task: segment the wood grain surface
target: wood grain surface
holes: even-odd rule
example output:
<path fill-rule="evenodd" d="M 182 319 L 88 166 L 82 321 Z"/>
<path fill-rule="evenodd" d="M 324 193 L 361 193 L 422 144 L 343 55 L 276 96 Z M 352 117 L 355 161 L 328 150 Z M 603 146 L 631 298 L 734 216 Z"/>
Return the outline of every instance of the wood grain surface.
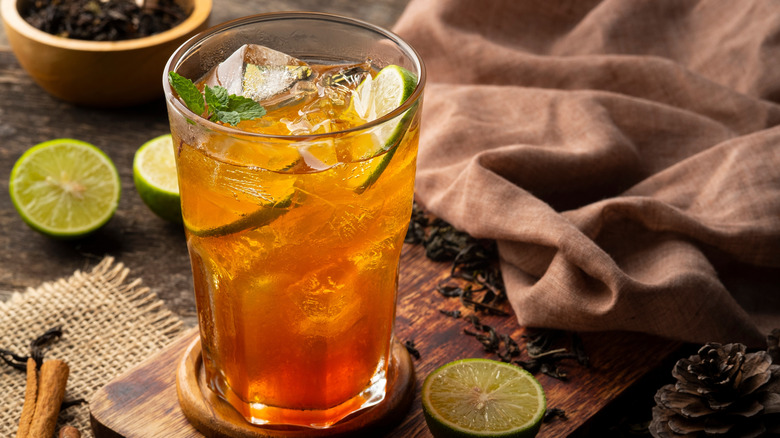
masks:
<path fill-rule="evenodd" d="M 462 309 L 459 299 L 444 298 L 434 291 L 435 285 L 448 275 L 449 265 L 428 260 L 420 246 L 405 246 L 402 255 L 396 336 L 400 342 L 413 341 L 422 355 L 413 361 L 417 379 L 414 399 L 411 410 L 396 426 L 385 432 L 386 437 L 430 437 L 422 412 L 420 389 L 423 379 L 435 368 L 453 360 L 472 357 L 496 357 L 485 352 L 478 341 L 462 332 L 471 325 L 464 318 L 456 319 L 443 315 L 440 310 Z M 564 381 L 541 375 L 536 375 L 546 392 L 549 407 L 564 409 L 567 419 L 556 419 L 543 425 L 538 436 L 542 438 L 560 438 L 581 431 L 593 417 L 650 371 L 654 369 L 679 347 L 677 343 L 639 334 L 603 332 L 582 334 L 585 349 L 592 361 L 587 368 L 573 361 L 561 363 L 569 372 L 569 379 Z M 178 406 L 175 384 L 175 369 L 192 337 L 192 332 L 157 356 L 105 386 L 90 403 L 96 431 L 102 436 L 193 438 L 202 436 L 187 423 Z M 507 333 L 519 341 L 525 332 L 511 316 L 482 317 L 500 333 Z M 524 351 L 520 359 L 529 359 Z"/>

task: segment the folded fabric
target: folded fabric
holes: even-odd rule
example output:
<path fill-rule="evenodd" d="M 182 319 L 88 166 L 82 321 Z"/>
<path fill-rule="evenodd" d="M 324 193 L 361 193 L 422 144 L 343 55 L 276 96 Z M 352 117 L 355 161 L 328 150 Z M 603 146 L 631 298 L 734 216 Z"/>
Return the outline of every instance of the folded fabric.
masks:
<path fill-rule="evenodd" d="M 413 0 L 394 29 L 420 53 L 428 68 L 416 190 L 418 199 L 428 210 L 476 237 L 496 239 L 509 299 L 521 325 L 580 330 L 622 330 L 639 331 L 692 342 L 737 341 L 760 346 L 769 327 L 780 326 L 780 293 L 777 289 L 780 258 L 780 22 L 774 1 L 568 0 Z M 732 285 L 723 276 L 743 268 L 756 269 L 768 278 L 750 289 Z"/>

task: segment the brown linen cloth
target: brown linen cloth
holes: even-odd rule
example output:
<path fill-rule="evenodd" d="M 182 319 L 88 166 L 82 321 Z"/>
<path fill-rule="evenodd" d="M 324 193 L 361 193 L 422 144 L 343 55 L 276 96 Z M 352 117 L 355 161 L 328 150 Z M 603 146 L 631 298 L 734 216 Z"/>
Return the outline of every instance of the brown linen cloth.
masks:
<path fill-rule="evenodd" d="M 434 214 L 477 237 L 497 239 L 508 296 L 521 325 L 583 330 L 632 330 L 695 342 L 738 341 L 760 346 L 769 327 L 780 327 L 780 285 L 777 281 L 780 264 L 780 96 L 780 10 L 776 1 L 560 0 L 412 0 L 394 30 L 419 51 L 428 68 L 417 184 L 418 199 Z M 770 273 L 770 292 L 757 291 L 740 302 L 719 275 L 730 267 L 739 273 L 741 266 Z M 744 302 L 754 306 L 748 314 Z"/>

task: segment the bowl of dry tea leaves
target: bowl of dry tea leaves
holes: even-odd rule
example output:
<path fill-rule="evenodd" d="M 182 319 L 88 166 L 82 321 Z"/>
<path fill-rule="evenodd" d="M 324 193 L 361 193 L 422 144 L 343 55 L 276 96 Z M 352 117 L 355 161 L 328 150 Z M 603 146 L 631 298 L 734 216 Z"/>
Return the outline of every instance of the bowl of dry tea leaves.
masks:
<path fill-rule="evenodd" d="M 162 73 L 167 60 L 176 48 L 193 35 L 207 27 L 213 0 L 0 0 L 0 9 L 9 43 L 20 64 L 36 83 L 53 96 L 75 104 L 98 107 L 119 107 L 141 104 L 162 96 Z"/>

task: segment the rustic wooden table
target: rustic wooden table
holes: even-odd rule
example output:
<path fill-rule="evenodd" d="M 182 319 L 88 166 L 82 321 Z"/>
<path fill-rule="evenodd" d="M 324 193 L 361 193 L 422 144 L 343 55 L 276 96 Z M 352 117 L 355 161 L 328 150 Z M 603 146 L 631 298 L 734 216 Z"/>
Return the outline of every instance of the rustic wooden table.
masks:
<path fill-rule="evenodd" d="M 132 161 L 135 151 L 144 141 L 169 131 L 163 99 L 138 107 L 114 110 L 97 110 L 74 106 L 50 97 L 25 74 L 10 51 L 4 33 L 0 32 L 0 123 L 0 193 L 8 193 L 8 177 L 14 163 L 25 150 L 35 144 L 53 138 L 69 137 L 91 142 L 109 154 L 119 170 L 123 193 L 116 215 L 105 227 L 87 238 L 67 242 L 51 240 L 29 229 L 17 215 L 7 194 L 0 196 L 0 301 L 12 293 L 69 275 L 75 270 L 89 268 L 107 255 L 111 255 L 131 269 L 131 276 L 140 277 L 190 328 L 196 325 L 190 268 L 182 228 L 162 221 L 150 212 L 137 195 L 132 179 Z M 592 362 L 590 369 L 574 364 L 571 380 L 564 382 L 544 376 L 539 377 L 547 392 L 550 406 L 565 409 L 569 419 L 550 422 L 543 426 L 540 437 L 560 437 L 585 433 L 592 418 L 668 357 L 679 345 L 668 341 L 627 333 L 595 333 L 582 335 Z M 467 322 L 442 316 L 438 309 L 458 307 L 456 303 L 437 295 L 433 288 L 437 281 L 447 275 L 448 266 L 428 261 L 417 246 L 404 249 L 405 267 L 402 271 L 397 335 L 400 340 L 415 340 L 423 356 L 416 361 L 418 392 L 411 411 L 403 422 L 389 436 L 431 436 L 424 425 L 419 398 L 419 383 L 427 373 L 447 361 L 467 357 L 490 357 L 473 338 L 462 335 Z M 214 0 L 213 24 L 249 14 L 283 10 L 314 10 L 352 16 L 390 28 L 401 14 L 408 0 L 374 0 L 369 2 L 301 0 L 268 0 L 261 2 L 245 2 L 241 0 Z M 489 322 L 517 339 L 525 332 L 512 317 L 494 318 Z"/>

